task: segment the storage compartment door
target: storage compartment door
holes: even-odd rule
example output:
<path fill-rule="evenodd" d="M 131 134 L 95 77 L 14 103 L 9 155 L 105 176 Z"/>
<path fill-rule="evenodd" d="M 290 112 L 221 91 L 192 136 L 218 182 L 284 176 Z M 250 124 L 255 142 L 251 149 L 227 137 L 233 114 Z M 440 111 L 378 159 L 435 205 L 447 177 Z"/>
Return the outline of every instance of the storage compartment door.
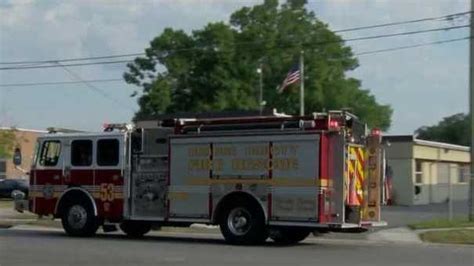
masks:
<path fill-rule="evenodd" d="M 319 145 L 320 135 L 310 135 L 292 136 L 290 141 L 288 137 L 279 139 L 273 140 L 271 144 L 272 150 L 271 156 L 272 182 L 273 186 L 272 191 L 272 215 L 271 219 L 277 221 L 316 221 L 318 218 L 318 196 L 320 187 L 318 186 L 319 160 Z"/>

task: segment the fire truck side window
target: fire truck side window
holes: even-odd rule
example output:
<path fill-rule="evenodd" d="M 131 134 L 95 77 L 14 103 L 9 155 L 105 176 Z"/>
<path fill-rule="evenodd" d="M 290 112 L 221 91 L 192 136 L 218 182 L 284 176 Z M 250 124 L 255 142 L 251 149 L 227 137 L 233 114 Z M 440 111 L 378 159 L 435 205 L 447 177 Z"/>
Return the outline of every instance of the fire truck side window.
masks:
<path fill-rule="evenodd" d="M 59 141 L 45 141 L 42 146 L 41 153 L 39 157 L 39 165 L 44 166 L 56 166 L 60 157 L 61 145 Z"/>
<path fill-rule="evenodd" d="M 119 161 L 119 141 L 116 139 L 102 139 L 97 141 L 97 164 L 100 166 L 114 166 L 118 165 Z"/>
<path fill-rule="evenodd" d="M 71 165 L 76 166 L 90 166 L 92 163 L 92 149 L 93 145 L 91 140 L 74 140 L 71 144 Z"/>

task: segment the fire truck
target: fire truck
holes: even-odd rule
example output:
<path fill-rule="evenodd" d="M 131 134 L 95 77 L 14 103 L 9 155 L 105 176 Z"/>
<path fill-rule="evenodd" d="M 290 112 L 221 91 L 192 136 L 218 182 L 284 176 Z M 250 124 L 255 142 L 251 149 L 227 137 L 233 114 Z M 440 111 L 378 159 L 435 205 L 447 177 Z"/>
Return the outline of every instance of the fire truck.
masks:
<path fill-rule="evenodd" d="M 129 236 L 139 237 L 160 226 L 189 226 L 194 223 L 218 225 L 226 241 L 233 244 L 259 244 L 270 238 L 279 243 L 294 243 L 304 240 L 311 232 L 360 231 L 375 226 L 382 226 L 380 207 L 382 174 L 381 157 L 382 151 L 380 130 L 367 131 L 367 127 L 354 115 L 344 110 L 300 116 L 282 115 L 204 118 L 172 118 L 155 121 L 138 122 L 134 125 L 108 124 L 101 133 L 50 133 L 38 138 L 36 153 L 30 174 L 30 191 L 27 199 L 16 199 L 15 208 L 19 211 L 27 210 L 38 215 L 61 219 L 65 232 L 72 236 L 92 236 L 102 226 L 105 232 L 118 227 Z"/>

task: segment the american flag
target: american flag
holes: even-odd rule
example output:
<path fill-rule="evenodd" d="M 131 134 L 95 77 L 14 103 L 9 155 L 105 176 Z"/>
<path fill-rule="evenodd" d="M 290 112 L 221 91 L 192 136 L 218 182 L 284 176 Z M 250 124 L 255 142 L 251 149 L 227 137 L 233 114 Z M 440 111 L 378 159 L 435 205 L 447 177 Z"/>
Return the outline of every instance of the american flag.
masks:
<path fill-rule="evenodd" d="M 300 69 L 299 64 L 295 64 L 290 70 L 287 75 L 283 82 L 277 89 L 278 93 L 282 93 L 285 89 L 289 85 L 297 82 L 300 81 Z"/>

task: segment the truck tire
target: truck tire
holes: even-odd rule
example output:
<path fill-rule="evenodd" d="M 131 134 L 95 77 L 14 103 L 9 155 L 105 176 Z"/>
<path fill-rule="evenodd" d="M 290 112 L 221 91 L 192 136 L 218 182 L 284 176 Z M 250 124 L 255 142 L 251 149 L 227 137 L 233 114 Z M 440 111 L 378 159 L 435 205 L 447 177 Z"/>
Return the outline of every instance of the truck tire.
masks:
<path fill-rule="evenodd" d="M 61 218 L 62 225 L 66 233 L 71 236 L 85 237 L 92 236 L 95 234 L 99 226 L 97 218 L 94 214 L 92 207 L 90 203 L 85 201 L 77 201 L 66 205 Z"/>
<path fill-rule="evenodd" d="M 264 215 L 261 209 L 253 203 L 244 201 L 242 202 L 236 202 L 230 205 L 225 209 L 220 222 L 220 229 L 226 241 L 231 244 L 241 245 L 250 244 L 259 244 L 264 243 L 268 236 L 267 228 L 266 228 Z"/>
<path fill-rule="evenodd" d="M 151 230 L 151 224 L 146 222 L 136 221 L 123 221 L 120 225 L 120 229 L 128 236 L 132 238 L 137 238 L 141 237 L 147 233 Z"/>
<path fill-rule="evenodd" d="M 308 237 L 311 232 L 310 230 L 301 228 L 279 228 L 274 230 L 274 234 L 273 234 L 269 237 L 275 242 L 279 244 L 289 245 L 291 244 L 295 244 L 302 241 Z"/>

